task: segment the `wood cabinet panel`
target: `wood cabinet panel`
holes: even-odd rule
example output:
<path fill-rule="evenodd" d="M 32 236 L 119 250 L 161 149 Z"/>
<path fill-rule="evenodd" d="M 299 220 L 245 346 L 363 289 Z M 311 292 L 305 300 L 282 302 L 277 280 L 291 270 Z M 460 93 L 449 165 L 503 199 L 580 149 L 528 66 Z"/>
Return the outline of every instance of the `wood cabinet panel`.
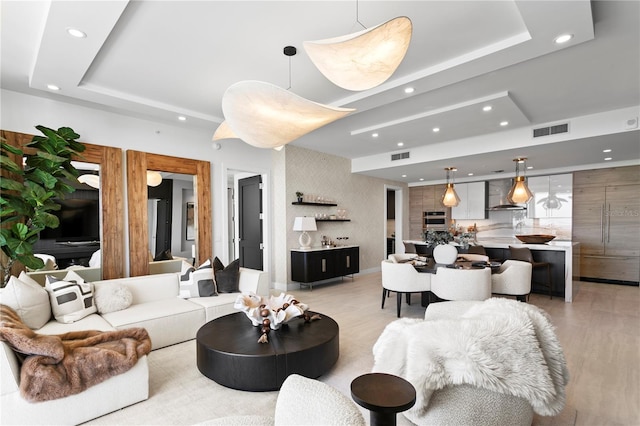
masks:
<path fill-rule="evenodd" d="M 606 218 L 605 241 L 605 254 L 612 256 L 640 256 L 640 184 L 638 185 L 630 185 L 610 186 L 606 188 L 606 201 L 605 214 Z"/>
<path fill-rule="evenodd" d="M 639 282 L 640 278 L 640 257 L 608 256 L 602 256 L 584 255 L 581 260 L 580 273 L 581 277 L 600 279 L 606 280 L 623 281 Z"/>
<path fill-rule="evenodd" d="M 574 181 L 573 182 L 574 188 L 577 186 L 603 186 L 614 185 L 637 184 L 640 179 L 640 166 L 626 166 L 628 167 L 623 167 L 600 169 L 574 172 L 573 177 Z"/>
<path fill-rule="evenodd" d="M 573 213 L 572 240 L 580 243 L 581 254 L 604 254 L 605 204 L 605 187 L 598 188 L 596 187 L 588 188 L 581 187 L 573 189 Z"/>

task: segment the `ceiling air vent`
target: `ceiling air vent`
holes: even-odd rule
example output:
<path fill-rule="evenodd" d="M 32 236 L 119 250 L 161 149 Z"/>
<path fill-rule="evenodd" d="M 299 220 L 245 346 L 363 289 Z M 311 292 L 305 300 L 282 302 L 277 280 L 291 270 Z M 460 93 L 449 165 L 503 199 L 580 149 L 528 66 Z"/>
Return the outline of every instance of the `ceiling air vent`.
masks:
<path fill-rule="evenodd" d="M 563 133 L 568 133 L 568 123 L 563 123 L 565 124 L 560 124 L 552 126 L 533 129 L 533 136 L 534 138 L 556 134 Z"/>
<path fill-rule="evenodd" d="M 410 157 L 410 153 L 408 152 L 404 152 L 402 153 L 392 154 L 391 157 L 391 161 L 394 161 L 403 159 L 407 159 Z"/>

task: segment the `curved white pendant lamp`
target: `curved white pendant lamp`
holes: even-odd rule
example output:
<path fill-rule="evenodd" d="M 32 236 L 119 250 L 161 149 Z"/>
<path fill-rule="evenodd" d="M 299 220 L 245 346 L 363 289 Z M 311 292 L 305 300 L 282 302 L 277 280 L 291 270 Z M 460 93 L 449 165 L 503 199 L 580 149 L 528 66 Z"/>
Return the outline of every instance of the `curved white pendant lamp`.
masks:
<path fill-rule="evenodd" d="M 214 133 L 213 137 L 213 141 L 225 139 L 239 138 L 233 131 L 229 126 L 227 122 L 223 121 L 218 127 Z"/>
<path fill-rule="evenodd" d="M 98 175 L 90 174 L 82 174 L 84 175 L 80 175 L 77 179 L 80 183 L 83 183 L 91 187 L 96 189 L 100 189 L 100 178 Z"/>
<path fill-rule="evenodd" d="M 312 61 L 325 77 L 338 86 L 348 90 L 359 91 L 370 89 L 383 83 L 393 74 L 402 61 L 408 49 L 412 33 L 412 24 L 409 17 L 398 17 L 372 28 L 348 35 L 317 41 L 304 41 L 303 46 Z"/>
<path fill-rule="evenodd" d="M 230 86 L 223 95 L 222 108 L 228 127 L 241 139 L 248 144 L 261 148 L 273 148 L 282 146 L 310 132 L 345 116 L 354 111 L 355 109 L 326 106 L 303 98 L 289 91 L 269 83 L 258 81 L 241 81 Z"/>

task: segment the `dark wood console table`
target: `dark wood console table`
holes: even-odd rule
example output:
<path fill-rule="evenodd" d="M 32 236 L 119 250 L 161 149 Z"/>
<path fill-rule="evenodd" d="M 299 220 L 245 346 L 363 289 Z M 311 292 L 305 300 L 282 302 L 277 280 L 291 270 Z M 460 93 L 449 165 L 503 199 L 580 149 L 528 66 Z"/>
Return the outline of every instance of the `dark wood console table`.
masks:
<path fill-rule="evenodd" d="M 286 378 L 291 374 L 297 374 L 310 378 L 317 378 L 329 370 L 337 361 L 339 354 L 339 326 L 331 317 L 320 314 L 322 319 L 306 323 L 302 317 L 294 319 L 277 330 L 272 330 L 268 336 L 269 343 L 258 343 L 262 328 L 253 326 L 244 313 L 238 312 L 212 320 L 199 329 L 196 336 L 197 350 L 197 367 L 202 374 L 220 384 L 230 388 L 251 391 L 263 391 L 278 390 Z"/>
<path fill-rule="evenodd" d="M 312 290 L 312 283 L 318 281 L 350 275 L 359 272 L 359 246 L 339 246 L 341 247 L 322 248 L 307 250 L 292 249 L 291 254 L 291 279 L 303 285 L 308 285 Z"/>

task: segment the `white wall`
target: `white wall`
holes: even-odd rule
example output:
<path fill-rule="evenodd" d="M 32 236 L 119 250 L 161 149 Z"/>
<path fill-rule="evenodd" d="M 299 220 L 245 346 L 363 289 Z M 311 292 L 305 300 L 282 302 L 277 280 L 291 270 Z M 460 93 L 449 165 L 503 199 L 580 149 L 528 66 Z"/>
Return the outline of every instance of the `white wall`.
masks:
<path fill-rule="evenodd" d="M 210 129 L 194 128 L 189 126 L 189 122 L 161 122 L 135 117 L 117 114 L 100 109 L 33 96 L 6 90 L 1 90 L 0 128 L 5 130 L 33 134 L 38 133 L 34 126 L 41 125 L 53 128 L 66 126 L 74 129 L 80 136 L 80 141 L 89 143 L 116 147 L 172 156 L 210 161 L 212 165 L 213 256 L 226 252 L 223 247 L 223 236 L 226 232 L 226 223 L 221 218 L 226 217 L 223 211 L 226 207 L 226 169 L 270 171 L 271 165 L 271 151 L 255 148 L 238 140 L 221 141 L 221 150 L 213 150 L 211 138 L 217 126 L 213 122 Z M 123 180 L 126 177 L 123 169 Z"/>

